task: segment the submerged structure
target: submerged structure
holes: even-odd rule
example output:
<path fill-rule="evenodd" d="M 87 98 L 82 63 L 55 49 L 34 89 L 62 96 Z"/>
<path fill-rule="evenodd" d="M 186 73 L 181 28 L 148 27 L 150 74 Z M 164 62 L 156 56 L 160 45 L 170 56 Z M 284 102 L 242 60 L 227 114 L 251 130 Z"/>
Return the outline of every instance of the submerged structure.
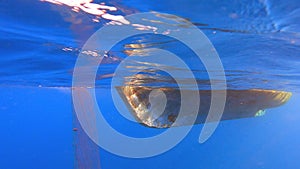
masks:
<path fill-rule="evenodd" d="M 204 123 L 207 117 L 211 103 L 211 90 L 185 90 L 183 91 L 177 88 L 171 87 L 160 87 L 160 88 L 145 86 L 129 86 L 117 87 L 118 92 L 136 120 L 145 126 L 157 128 L 166 128 L 174 126 L 180 126 Z M 251 90 L 227 90 L 224 112 L 221 112 L 222 114 L 221 120 L 227 120 L 252 117 L 264 115 L 265 109 L 279 106 L 287 102 L 292 95 L 290 92 L 271 90 L 249 89 Z M 185 92 L 187 94 L 191 94 L 194 92 L 199 92 L 200 98 L 200 104 L 198 112 L 183 112 L 179 119 L 177 119 L 181 104 L 181 92 Z M 157 89 L 163 92 L 166 98 L 166 102 L 163 111 L 158 113 L 155 110 L 157 105 L 150 102 L 150 95 L 151 91 L 155 90 Z M 192 114 L 197 116 L 196 121 L 194 121 L 189 118 Z M 187 100 L 192 107 L 194 103 L 192 100 Z M 220 90 L 215 92 L 224 92 Z"/>

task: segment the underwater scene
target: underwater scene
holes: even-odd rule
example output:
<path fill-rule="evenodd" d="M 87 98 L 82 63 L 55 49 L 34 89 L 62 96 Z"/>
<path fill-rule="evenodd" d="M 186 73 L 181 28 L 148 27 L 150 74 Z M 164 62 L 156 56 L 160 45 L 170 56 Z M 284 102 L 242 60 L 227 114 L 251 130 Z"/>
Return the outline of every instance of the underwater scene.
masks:
<path fill-rule="evenodd" d="M 1 130 L 0 141 L 0 169 L 126 169 L 248 169 L 259 168 L 264 169 L 299 168 L 300 142 L 300 2 L 296 0 L 242 0 L 172 0 L 153 1 L 117 0 L 0 0 L 0 49 L 2 56 L 0 60 L 0 124 Z"/>

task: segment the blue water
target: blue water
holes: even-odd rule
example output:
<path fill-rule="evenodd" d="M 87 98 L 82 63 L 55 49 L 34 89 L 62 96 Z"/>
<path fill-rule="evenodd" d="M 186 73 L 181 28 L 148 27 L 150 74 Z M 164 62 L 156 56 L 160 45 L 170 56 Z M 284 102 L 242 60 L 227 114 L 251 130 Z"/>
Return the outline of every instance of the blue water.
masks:
<path fill-rule="evenodd" d="M 296 0 L 285 1 L 279 0 L 266 0 L 244 1 L 233 0 L 227 1 L 208 0 L 138 1 L 131 0 L 125 1 L 116 0 L 112 1 L 101 1 L 110 6 L 116 7 L 117 11 L 108 12 L 111 14 L 123 16 L 140 12 L 156 11 L 176 15 L 187 19 L 203 31 L 215 47 L 221 59 L 225 70 L 228 88 L 233 89 L 249 89 L 256 88 L 288 91 L 294 93 L 290 101 L 281 107 L 270 109 L 266 115 L 262 117 L 221 122 L 213 136 L 205 144 L 198 144 L 199 133 L 203 125 L 195 125 L 189 135 L 173 149 L 159 156 L 143 159 L 132 159 L 120 157 L 100 149 L 100 160 L 101 168 L 113 169 L 118 168 L 142 168 L 146 169 L 159 168 L 175 169 L 186 168 L 265 168 L 269 169 L 278 168 L 298 168 L 300 164 L 297 160 L 300 155 L 300 126 L 298 122 L 300 118 L 299 110 L 300 60 L 300 3 Z M 18 0 L 12 1 L 2 0 L 0 7 L 0 49 L 2 56 L 0 60 L 0 125 L 1 129 L 0 162 L 0 169 L 39 168 L 60 169 L 74 168 L 76 164 L 74 126 L 71 97 L 72 73 L 78 55 L 84 43 L 93 33 L 111 20 L 99 18 L 99 22 L 92 21 L 96 17 L 82 11 L 76 12 L 66 5 L 58 5 L 48 2 L 43 2 L 36 0 Z M 196 73 L 204 69 L 200 62 L 196 62 L 181 48 L 177 48 L 178 43 L 159 37 L 149 39 L 146 35 L 125 40 L 117 45 L 108 53 L 109 57 L 105 58 L 101 69 L 98 73 L 96 83 L 99 88 L 97 92 L 101 101 L 106 103 L 102 111 L 112 113 L 107 115 L 107 119 L 113 122 L 114 127 L 124 133 L 134 134 L 138 131 L 145 131 L 137 135 L 143 137 L 150 133 L 157 133 L 155 129 L 135 129 L 123 119 L 117 120 L 116 110 L 109 96 L 110 76 L 121 61 L 128 56 L 124 50 L 124 45 L 133 44 L 139 42 L 156 46 L 172 51 L 182 57 Z M 206 74 L 199 73 L 196 78 L 205 82 Z"/>

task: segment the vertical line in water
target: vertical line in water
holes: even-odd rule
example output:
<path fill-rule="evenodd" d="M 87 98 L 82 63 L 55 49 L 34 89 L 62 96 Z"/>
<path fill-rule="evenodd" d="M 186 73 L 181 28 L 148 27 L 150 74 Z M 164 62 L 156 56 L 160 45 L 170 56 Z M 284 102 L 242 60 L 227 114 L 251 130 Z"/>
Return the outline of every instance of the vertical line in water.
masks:
<path fill-rule="evenodd" d="M 74 140 L 74 156 L 75 154 L 74 163 L 74 168 L 77 169 L 100 169 L 100 157 L 99 146 L 93 142 L 85 132 L 81 126 L 76 114 L 74 107 L 72 107 L 73 111 L 73 120 Z M 89 99 L 85 98 L 90 96 L 88 92 L 89 91 L 81 90 L 83 92 L 80 96 L 80 102 L 82 102 L 82 106 L 81 109 L 89 109 L 85 107 L 83 102 Z M 92 119 L 96 119 L 97 118 L 85 117 L 90 120 Z M 96 122 L 95 121 L 91 122 L 96 124 Z M 96 126 L 93 124 L 91 124 L 91 126 Z"/>

